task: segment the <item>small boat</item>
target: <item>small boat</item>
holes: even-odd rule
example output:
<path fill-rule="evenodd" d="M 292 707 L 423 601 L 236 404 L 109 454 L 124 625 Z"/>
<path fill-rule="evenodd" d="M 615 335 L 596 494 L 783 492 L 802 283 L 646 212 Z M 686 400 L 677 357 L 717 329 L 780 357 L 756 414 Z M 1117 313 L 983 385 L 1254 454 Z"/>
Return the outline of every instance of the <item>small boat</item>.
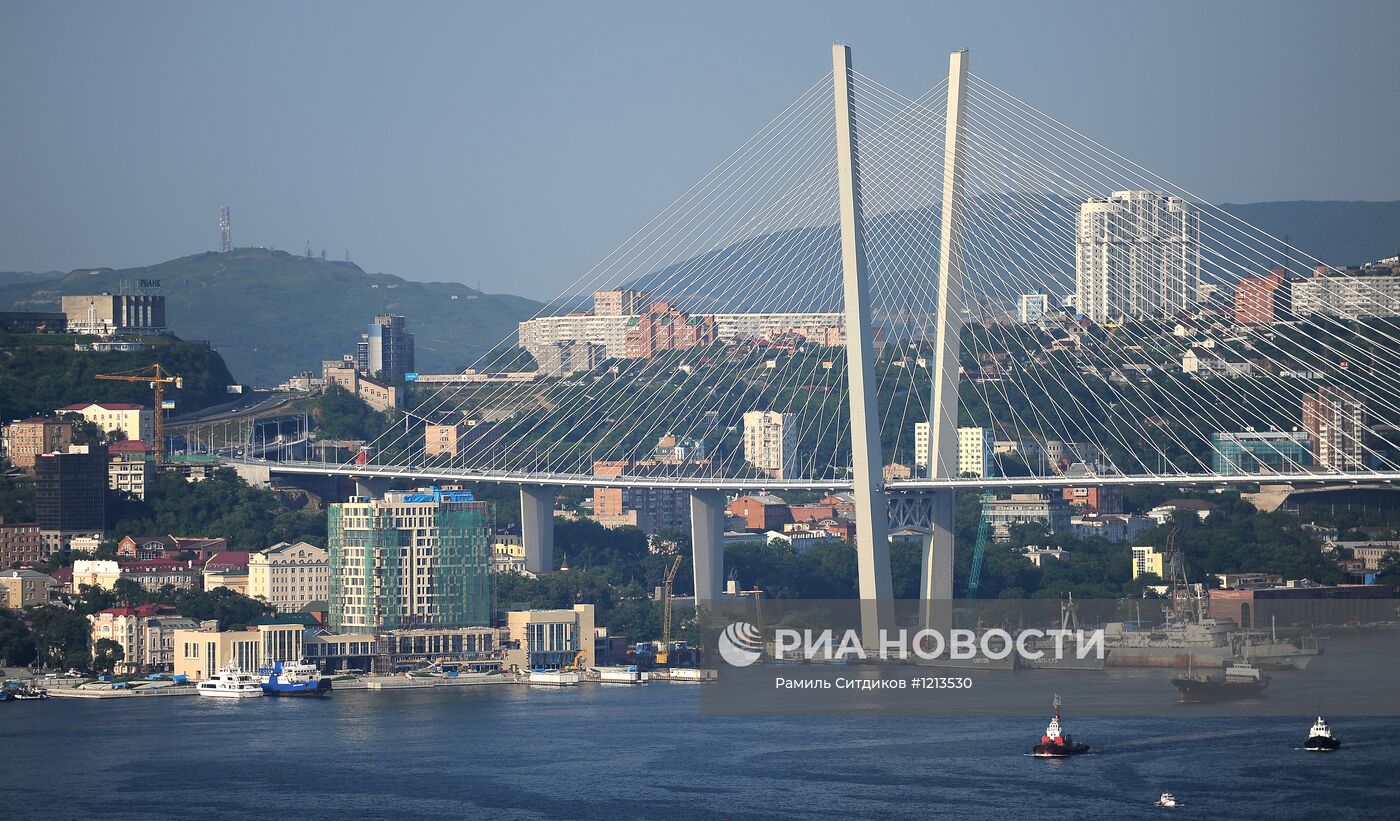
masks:
<path fill-rule="evenodd" d="M 263 693 L 270 696 L 311 697 L 320 697 L 329 694 L 332 688 L 331 678 L 324 677 L 315 665 L 303 662 L 276 662 L 272 668 L 260 671 L 262 676 L 260 686 Z"/>
<path fill-rule="evenodd" d="M 1159 798 L 1153 805 L 1160 808 L 1174 808 L 1182 806 L 1170 792 L 1163 792 Z"/>
<path fill-rule="evenodd" d="M 1310 731 L 1304 746 L 1305 751 L 1330 751 L 1338 749 L 1341 745 L 1341 741 L 1334 736 L 1323 717 L 1318 716 Z"/>
<path fill-rule="evenodd" d="M 1260 696 L 1272 679 L 1248 662 L 1238 662 L 1226 667 L 1222 677 L 1218 678 L 1193 673 L 1171 679 L 1171 683 L 1178 689 L 1180 701 L 1184 703 L 1208 703 L 1230 701 Z"/>
<path fill-rule="evenodd" d="M 263 690 L 259 678 L 243 671 L 236 665 L 230 665 L 220 669 L 214 676 L 207 680 L 199 682 L 196 687 L 197 694 L 202 697 L 235 698 L 250 698 L 263 696 Z"/>
<path fill-rule="evenodd" d="M 11 697 L 15 700 L 41 700 L 50 698 L 48 690 L 28 685 L 16 689 L 11 692 Z"/>
<path fill-rule="evenodd" d="M 1089 752 L 1090 748 L 1088 744 L 1073 741 L 1069 735 L 1063 732 L 1061 722 L 1061 701 L 1057 694 L 1054 698 L 1054 715 L 1039 743 L 1033 746 L 1033 755 L 1037 757 L 1062 758 Z"/>

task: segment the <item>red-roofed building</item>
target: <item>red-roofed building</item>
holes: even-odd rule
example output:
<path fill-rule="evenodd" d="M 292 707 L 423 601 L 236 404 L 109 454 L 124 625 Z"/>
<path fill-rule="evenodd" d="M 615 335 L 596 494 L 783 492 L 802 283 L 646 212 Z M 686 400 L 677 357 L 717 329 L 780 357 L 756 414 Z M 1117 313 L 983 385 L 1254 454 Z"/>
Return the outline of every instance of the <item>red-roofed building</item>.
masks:
<path fill-rule="evenodd" d="M 173 668 L 173 638 L 175 630 L 199 628 L 199 623 L 192 619 L 176 615 L 174 607 L 166 605 L 150 604 L 136 607 L 117 607 L 105 609 L 88 617 L 91 627 L 91 643 L 95 646 L 98 640 L 105 639 L 117 642 L 122 648 L 122 660 L 116 665 L 115 673 L 167 672 Z"/>
<path fill-rule="evenodd" d="M 170 585 L 177 589 L 200 590 L 202 585 L 201 571 L 194 561 L 186 561 L 161 558 L 119 562 L 120 578 L 126 578 L 136 582 L 145 590 L 154 593 L 159 592 L 166 585 Z"/>
<path fill-rule="evenodd" d="M 182 553 L 192 554 L 193 558 L 202 563 L 217 553 L 226 550 L 228 541 L 224 538 L 178 537 L 167 536 L 126 536 L 117 545 L 117 556 L 122 559 L 146 559 L 155 558 L 178 559 Z"/>
<path fill-rule="evenodd" d="M 74 574 L 72 566 L 64 566 L 56 569 L 48 575 L 56 581 L 58 585 L 55 589 L 59 592 L 73 592 L 72 584 Z"/>
<path fill-rule="evenodd" d="M 203 584 L 206 591 L 221 587 L 227 588 L 243 595 L 248 593 L 248 576 L 249 553 L 244 551 L 224 551 L 217 553 L 205 562 L 203 569 Z"/>

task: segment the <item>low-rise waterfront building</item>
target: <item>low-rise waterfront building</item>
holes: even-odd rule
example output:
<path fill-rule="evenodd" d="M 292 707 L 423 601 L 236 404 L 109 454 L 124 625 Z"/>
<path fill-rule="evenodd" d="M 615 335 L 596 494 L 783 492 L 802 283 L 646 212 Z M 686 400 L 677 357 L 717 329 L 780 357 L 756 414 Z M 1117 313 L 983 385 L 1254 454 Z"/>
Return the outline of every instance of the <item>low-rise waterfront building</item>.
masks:
<path fill-rule="evenodd" d="M 577 604 L 572 609 L 511 611 L 507 613 L 507 627 L 506 664 L 519 670 L 559 668 L 572 665 L 582 652 L 581 664 L 586 667 L 594 666 L 595 609 L 592 604 Z"/>

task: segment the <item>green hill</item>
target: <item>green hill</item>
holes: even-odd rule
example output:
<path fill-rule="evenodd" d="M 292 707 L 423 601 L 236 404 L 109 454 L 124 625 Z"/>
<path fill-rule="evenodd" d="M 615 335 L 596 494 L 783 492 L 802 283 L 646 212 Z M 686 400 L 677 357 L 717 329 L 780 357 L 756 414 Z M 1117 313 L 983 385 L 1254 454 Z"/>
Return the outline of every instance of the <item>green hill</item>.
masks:
<path fill-rule="evenodd" d="M 79 337 L 68 336 L 7 334 L 0 331 L 0 419 L 9 420 L 53 412 L 58 407 L 85 401 L 128 402 L 151 406 L 153 393 L 146 384 L 93 379 L 94 374 L 123 372 L 147 367 L 156 362 L 184 378 L 183 389 L 168 388 L 166 397 L 176 402 L 177 413 L 186 413 L 230 400 L 225 387 L 234 381 L 220 355 L 203 344 L 185 342 L 168 337 L 154 341 L 157 346 L 153 351 L 96 353 L 75 351 L 72 343 Z"/>
<path fill-rule="evenodd" d="M 80 269 L 56 279 L 0 286 L 0 310 L 56 310 L 61 295 L 115 292 L 124 280 L 159 279 L 167 302 L 167 322 L 174 333 L 186 339 L 208 340 L 240 381 L 267 387 L 297 372 L 319 369 L 321 360 L 353 352 L 359 336 L 377 313 L 404 314 L 416 342 L 417 368 L 425 373 L 460 370 L 515 330 L 517 322 L 533 315 L 540 305 L 523 297 L 484 294 L 459 283 L 412 282 L 389 274 L 368 274 L 353 263 L 313 259 L 265 249 L 244 248 L 225 253 L 206 252 L 146 267 L 123 269 Z"/>

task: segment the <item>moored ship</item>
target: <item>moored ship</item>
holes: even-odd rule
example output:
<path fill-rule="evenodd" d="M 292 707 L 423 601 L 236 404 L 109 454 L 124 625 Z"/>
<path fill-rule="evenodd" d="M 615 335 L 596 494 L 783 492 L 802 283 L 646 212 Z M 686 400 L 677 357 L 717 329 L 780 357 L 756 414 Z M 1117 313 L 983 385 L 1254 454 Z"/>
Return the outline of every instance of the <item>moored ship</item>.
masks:
<path fill-rule="evenodd" d="M 1257 668 L 1247 663 L 1235 663 L 1225 668 L 1223 676 L 1217 677 L 1191 673 L 1171 679 L 1171 683 L 1178 689 L 1180 701 L 1184 703 L 1210 703 L 1230 701 L 1260 696 L 1272 680 Z"/>
<path fill-rule="evenodd" d="M 319 697 L 329 694 L 332 688 L 331 679 L 324 677 L 315 665 L 303 662 L 276 662 L 272 668 L 261 670 L 261 689 L 264 694 L 271 696 L 309 697 Z"/>
<path fill-rule="evenodd" d="M 1070 735 L 1064 732 L 1061 723 L 1061 701 L 1059 695 L 1054 696 L 1054 714 L 1041 739 L 1033 748 L 1033 755 L 1037 757 L 1060 758 L 1087 753 L 1090 749 L 1088 744 L 1073 741 Z"/>
<path fill-rule="evenodd" d="M 197 684 L 196 691 L 199 696 L 223 698 L 248 698 L 264 696 L 258 677 L 243 671 L 238 665 L 230 665 L 220 669 L 210 678 Z"/>
<path fill-rule="evenodd" d="M 1330 751 L 1338 749 L 1341 745 L 1340 740 L 1335 737 L 1323 717 L 1318 716 L 1311 728 L 1304 746 L 1305 751 Z"/>

